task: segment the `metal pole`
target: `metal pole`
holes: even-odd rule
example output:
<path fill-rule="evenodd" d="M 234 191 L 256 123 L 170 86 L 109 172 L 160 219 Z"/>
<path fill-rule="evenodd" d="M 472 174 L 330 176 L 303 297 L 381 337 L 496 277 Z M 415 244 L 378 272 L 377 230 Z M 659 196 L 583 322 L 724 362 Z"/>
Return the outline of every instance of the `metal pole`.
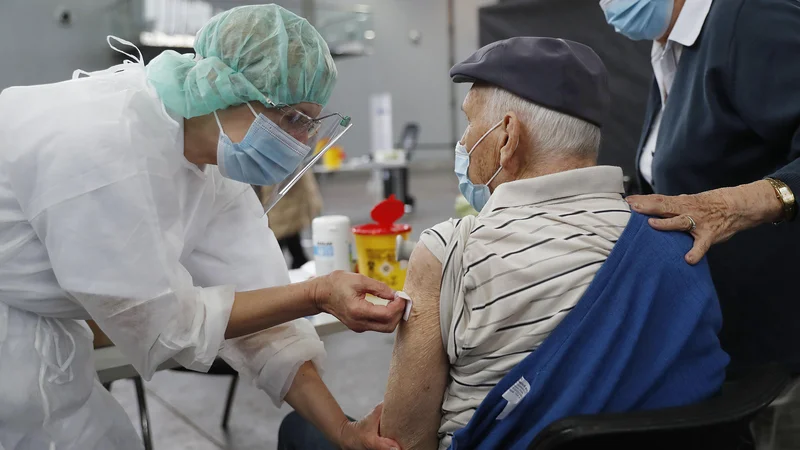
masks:
<path fill-rule="evenodd" d="M 448 59 L 449 65 L 448 70 L 456 64 L 455 45 L 455 0 L 447 0 L 448 34 Z M 450 105 L 451 127 L 451 146 L 455 146 L 457 141 L 460 137 L 458 134 L 458 118 L 457 93 L 456 84 L 451 82 L 450 84 Z"/>
<path fill-rule="evenodd" d="M 142 434 L 142 438 L 144 442 L 145 450 L 153 450 L 152 438 L 151 434 L 149 414 L 146 401 L 146 393 L 141 376 L 136 376 L 134 379 L 135 389 L 138 402 L 140 419 L 140 423 Z"/>

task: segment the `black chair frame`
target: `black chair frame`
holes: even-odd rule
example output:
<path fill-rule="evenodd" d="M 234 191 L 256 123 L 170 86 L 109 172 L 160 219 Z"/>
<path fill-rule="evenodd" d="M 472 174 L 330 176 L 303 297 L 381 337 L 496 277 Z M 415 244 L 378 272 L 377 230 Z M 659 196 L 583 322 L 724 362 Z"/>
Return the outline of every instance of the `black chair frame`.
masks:
<path fill-rule="evenodd" d="M 751 370 L 734 380 L 726 382 L 719 394 L 703 402 L 687 406 L 626 413 L 568 417 L 551 424 L 539 433 L 529 449 L 534 450 L 577 450 L 602 448 L 605 443 L 616 450 L 641 449 L 665 450 L 669 449 L 692 450 L 696 449 L 731 450 L 745 450 L 754 448 L 750 425 L 754 417 L 768 406 L 784 391 L 791 379 L 787 371 L 778 365 L 770 365 Z"/>

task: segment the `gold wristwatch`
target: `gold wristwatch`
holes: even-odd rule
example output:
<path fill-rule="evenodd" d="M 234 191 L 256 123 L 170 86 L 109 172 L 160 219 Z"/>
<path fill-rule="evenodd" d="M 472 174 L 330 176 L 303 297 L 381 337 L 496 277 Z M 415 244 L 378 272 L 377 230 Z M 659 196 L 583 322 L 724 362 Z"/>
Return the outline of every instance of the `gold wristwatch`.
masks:
<path fill-rule="evenodd" d="M 783 213 L 781 219 L 777 223 L 788 222 L 793 221 L 797 214 L 797 205 L 795 196 L 787 184 L 780 180 L 769 177 L 765 179 L 769 181 L 775 191 L 776 196 L 783 206 Z"/>

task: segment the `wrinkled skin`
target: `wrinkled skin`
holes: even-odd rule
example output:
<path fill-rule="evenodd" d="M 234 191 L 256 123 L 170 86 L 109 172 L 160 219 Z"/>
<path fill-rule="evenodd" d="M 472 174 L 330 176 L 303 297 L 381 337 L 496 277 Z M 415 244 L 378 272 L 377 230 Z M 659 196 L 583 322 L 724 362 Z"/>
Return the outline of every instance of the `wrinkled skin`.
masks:
<path fill-rule="evenodd" d="M 750 184 L 713 190 L 693 195 L 667 196 L 661 195 L 631 196 L 626 199 L 635 212 L 658 217 L 648 220 L 653 228 L 662 231 L 687 231 L 694 237 L 694 245 L 685 258 L 689 264 L 697 264 L 714 244 L 725 242 L 739 232 L 761 224 L 774 222 L 780 219 L 782 212 L 782 206 L 769 182 L 763 180 Z M 693 231 L 689 216 L 693 219 L 696 225 Z"/>

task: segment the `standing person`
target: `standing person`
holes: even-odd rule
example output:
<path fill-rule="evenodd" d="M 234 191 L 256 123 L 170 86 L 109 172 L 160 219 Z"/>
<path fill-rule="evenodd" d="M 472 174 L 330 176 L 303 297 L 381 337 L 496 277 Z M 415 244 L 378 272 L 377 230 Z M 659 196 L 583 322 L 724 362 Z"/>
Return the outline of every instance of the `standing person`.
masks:
<path fill-rule="evenodd" d="M 261 387 L 278 406 L 285 400 L 343 448 L 391 448 L 397 444 L 377 436 L 377 417 L 350 424 L 316 372 L 325 349 L 311 324 L 302 317 L 328 311 L 354 330 L 393 331 L 405 307 L 400 300 L 381 308 L 365 301 L 366 292 L 392 300 L 394 293 L 389 287 L 358 275 L 339 273 L 291 286 L 281 251 L 265 220 L 262 207 L 249 185 L 278 184 L 298 167 L 309 149 L 306 143 L 320 126 L 318 115 L 330 97 L 337 73 L 325 41 L 307 21 L 273 4 L 233 8 L 211 19 L 197 35 L 194 56 L 165 51 L 146 67 L 139 61 L 57 84 L 11 88 L 0 94 L 0 349 L 0 448 L 7 450 L 132 450 L 144 447 L 123 409 L 97 381 L 92 356 L 92 334 L 84 320 L 94 320 L 146 380 L 170 357 L 191 370 L 206 371 L 218 355 Z"/>
<path fill-rule="evenodd" d="M 312 220 L 322 212 L 322 197 L 313 172 L 307 172 L 287 193 L 285 197 L 268 212 L 269 225 L 276 237 L 281 248 L 288 250 L 292 259 L 290 267 L 294 269 L 298 269 L 308 262 L 308 258 L 302 245 L 301 232 L 312 224 Z M 263 204 L 269 199 L 274 187 L 261 187 L 261 200 Z"/>
<path fill-rule="evenodd" d="M 732 358 L 732 376 L 737 370 L 775 361 L 786 364 L 795 374 L 800 373 L 800 327 L 796 327 L 800 313 L 794 281 L 800 249 L 800 226 L 795 220 L 798 207 L 794 196 L 800 192 L 800 42 L 800 0 L 604 0 L 600 2 L 609 23 L 622 34 L 637 40 L 654 40 L 652 59 L 655 76 L 637 158 L 637 169 L 643 194 L 661 194 L 627 198 L 635 211 L 665 217 L 650 220 L 656 229 L 689 231 L 695 238 L 695 246 L 685 257 L 690 264 L 697 263 L 706 252 L 725 318 L 720 340 Z M 787 409 L 798 410 L 798 401 L 788 401 Z M 789 446 L 800 445 L 796 436 Z"/>

